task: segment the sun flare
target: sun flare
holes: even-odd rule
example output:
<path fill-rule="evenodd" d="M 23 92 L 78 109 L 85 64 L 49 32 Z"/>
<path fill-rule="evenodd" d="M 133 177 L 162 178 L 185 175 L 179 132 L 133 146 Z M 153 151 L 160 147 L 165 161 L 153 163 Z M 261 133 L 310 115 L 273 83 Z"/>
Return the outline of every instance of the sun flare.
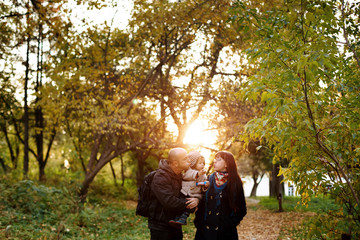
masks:
<path fill-rule="evenodd" d="M 209 130 L 207 130 L 207 124 L 202 121 L 195 121 L 190 127 L 187 131 L 184 139 L 184 143 L 188 144 L 199 145 L 206 145 L 204 146 L 213 145 L 216 141 L 216 132 Z"/>
<path fill-rule="evenodd" d="M 209 130 L 208 128 L 208 124 L 203 120 L 197 120 L 191 125 L 187 131 L 184 139 L 184 143 L 187 144 L 192 145 L 194 149 L 199 151 L 205 158 L 206 161 L 206 165 L 208 165 L 210 161 L 211 150 L 207 149 L 203 147 L 214 148 L 214 144 L 216 143 L 217 137 L 217 132 L 214 130 Z"/>

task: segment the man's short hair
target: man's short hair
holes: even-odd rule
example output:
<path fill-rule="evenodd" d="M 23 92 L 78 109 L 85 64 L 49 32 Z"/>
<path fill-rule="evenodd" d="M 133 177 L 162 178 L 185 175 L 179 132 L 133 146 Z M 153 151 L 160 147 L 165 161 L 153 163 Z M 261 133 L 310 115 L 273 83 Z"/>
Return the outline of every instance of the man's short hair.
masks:
<path fill-rule="evenodd" d="M 167 159 L 169 164 L 173 164 L 175 162 L 179 160 L 179 157 L 178 157 L 180 153 L 181 152 L 185 151 L 186 154 L 186 150 L 182 148 L 174 148 L 170 150 L 168 154 L 168 159 Z"/>

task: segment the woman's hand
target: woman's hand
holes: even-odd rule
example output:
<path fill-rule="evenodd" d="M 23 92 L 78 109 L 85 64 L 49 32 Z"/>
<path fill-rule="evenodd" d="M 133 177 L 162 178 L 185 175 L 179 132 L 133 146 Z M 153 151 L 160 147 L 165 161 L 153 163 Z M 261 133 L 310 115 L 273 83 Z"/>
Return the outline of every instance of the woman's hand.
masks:
<path fill-rule="evenodd" d="M 197 207 L 199 203 L 199 199 L 197 198 L 185 198 L 189 201 L 186 202 L 188 210 L 189 209 L 191 209 Z"/>

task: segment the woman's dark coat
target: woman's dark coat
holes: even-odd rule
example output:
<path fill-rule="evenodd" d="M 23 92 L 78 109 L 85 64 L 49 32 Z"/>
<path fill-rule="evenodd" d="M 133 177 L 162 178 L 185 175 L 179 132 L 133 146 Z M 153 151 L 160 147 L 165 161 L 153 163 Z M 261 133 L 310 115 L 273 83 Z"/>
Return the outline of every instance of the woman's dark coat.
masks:
<path fill-rule="evenodd" d="M 235 202 L 238 208 L 238 210 L 231 209 L 229 203 L 229 195 L 227 189 L 228 185 L 222 190 L 218 197 L 220 197 L 220 204 L 216 205 L 216 200 L 214 184 L 216 175 L 212 174 L 209 179 L 211 184 L 207 194 L 202 199 L 199 205 L 198 211 L 196 213 L 196 217 L 194 222 L 197 229 L 195 240 L 238 240 L 238 236 L 236 227 L 247 213 L 243 188 L 241 183 L 237 188 L 235 196 Z"/>

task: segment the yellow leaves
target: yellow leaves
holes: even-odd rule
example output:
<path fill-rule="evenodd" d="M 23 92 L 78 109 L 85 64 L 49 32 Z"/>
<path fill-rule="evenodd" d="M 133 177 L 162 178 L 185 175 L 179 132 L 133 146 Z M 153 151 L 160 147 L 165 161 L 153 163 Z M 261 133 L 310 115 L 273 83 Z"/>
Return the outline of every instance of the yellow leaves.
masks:
<path fill-rule="evenodd" d="M 303 191 L 301 194 L 301 199 L 302 205 L 308 207 L 308 203 L 309 203 L 311 199 L 310 198 L 309 192 L 307 191 Z"/>
<path fill-rule="evenodd" d="M 264 91 L 261 95 L 261 102 L 265 102 L 270 99 L 277 97 L 278 96 L 270 92 L 266 91 Z"/>
<path fill-rule="evenodd" d="M 311 22 L 314 22 L 315 21 L 315 17 L 313 13 L 311 12 L 307 12 L 306 17 L 307 20 Z"/>
<path fill-rule="evenodd" d="M 282 176 L 283 175 L 284 176 L 284 180 L 282 181 L 285 181 L 285 179 L 289 172 L 289 169 L 288 168 L 284 168 L 280 166 L 278 175 L 276 176 Z"/>

